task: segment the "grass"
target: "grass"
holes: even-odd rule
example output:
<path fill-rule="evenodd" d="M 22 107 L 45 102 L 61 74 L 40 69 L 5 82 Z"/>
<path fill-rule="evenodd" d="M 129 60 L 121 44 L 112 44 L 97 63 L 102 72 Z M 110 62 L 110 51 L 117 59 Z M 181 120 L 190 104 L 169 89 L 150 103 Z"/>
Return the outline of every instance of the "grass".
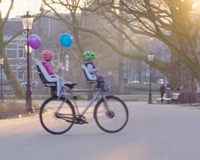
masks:
<path fill-rule="evenodd" d="M 149 84 L 137 83 L 133 84 L 126 84 L 124 85 L 125 89 L 126 87 L 137 90 L 144 91 L 148 91 L 149 89 Z M 159 91 L 160 85 L 161 84 L 156 83 L 152 83 L 151 86 L 152 91 Z"/>
<path fill-rule="evenodd" d="M 125 101 L 148 101 L 148 97 L 149 99 L 148 95 L 115 95 Z M 158 95 L 154 95 L 153 93 L 152 98 L 152 100 L 154 100 L 160 96 Z"/>
<path fill-rule="evenodd" d="M 0 102 L 0 120 L 5 119 L 11 118 L 15 118 L 21 116 L 28 116 L 29 114 L 26 109 L 26 104 L 24 103 L 20 103 L 14 100 L 10 100 L 5 102 Z M 39 107 L 35 105 L 33 106 L 35 110 L 36 115 L 38 113 Z"/>

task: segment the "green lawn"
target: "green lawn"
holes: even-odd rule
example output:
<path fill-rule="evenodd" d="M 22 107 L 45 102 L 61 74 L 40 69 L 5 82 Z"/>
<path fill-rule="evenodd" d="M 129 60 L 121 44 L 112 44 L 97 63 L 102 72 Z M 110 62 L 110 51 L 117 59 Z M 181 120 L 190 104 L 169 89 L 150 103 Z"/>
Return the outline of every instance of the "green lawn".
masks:
<path fill-rule="evenodd" d="M 115 95 L 126 101 L 148 101 L 149 96 L 147 95 Z M 152 95 L 152 100 L 154 100 L 159 97 L 161 96 L 159 95 Z"/>

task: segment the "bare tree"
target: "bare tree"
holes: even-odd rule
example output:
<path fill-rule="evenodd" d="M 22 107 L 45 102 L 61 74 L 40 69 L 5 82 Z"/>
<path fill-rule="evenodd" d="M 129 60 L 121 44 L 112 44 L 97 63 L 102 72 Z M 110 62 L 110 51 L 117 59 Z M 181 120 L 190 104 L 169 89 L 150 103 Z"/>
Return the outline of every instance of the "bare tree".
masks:
<path fill-rule="evenodd" d="M 65 2 L 58 0 L 43 0 L 43 3 L 47 6 L 66 24 L 72 26 L 75 30 L 75 39 L 78 32 L 87 32 L 98 37 L 98 38 L 104 42 L 120 55 L 129 59 L 137 60 L 141 60 L 148 64 L 147 52 L 142 45 L 136 42 L 134 37 L 141 35 L 148 37 L 153 37 L 165 43 L 171 50 L 171 61 L 167 62 L 159 59 L 155 57 L 155 59 L 152 65 L 167 77 L 172 86 L 176 87 L 181 85 L 183 88 L 183 102 L 194 101 L 196 100 L 196 90 L 195 79 L 200 81 L 198 53 L 198 44 L 200 24 L 198 8 L 194 7 L 195 0 L 183 0 L 185 1 L 177 0 L 178 1 L 170 0 L 92 0 L 84 0 L 84 5 L 80 5 L 80 0 L 74 0 Z M 81 10 L 84 16 L 94 15 L 99 19 L 108 21 L 106 25 L 112 26 L 112 28 L 103 27 L 107 29 L 107 36 L 103 35 L 90 26 L 81 26 L 77 17 L 77 12 L 71 12 Z M 121 47 L 113 40 L 117 38 L 115 32 L 120 33 L 123 37 L 123 42 L 126 41 L 126 45 L 128 44 L 137 48 L 138 53 L 134 52 L 134 53 L 124 50 L 124 47 Z M 55 4 L 61 6 L 71 13 L 72 20 L 65 19 L 55 8 Z M 96 21 L 95 25 L 100 25 L 100 21 Z M 78 40 L 76 44 L 81 46 Z"/>
<path fill-rule="evenodd" d="M 10 3 L 5 18 L 2 18 L 2 14 L 0 10 L 0 54 L 4 59 L 4 64 L 3 66 L 4 72 L 6 75 L 9 81 L 14 93 L 17 98 L 25 98 L 25 93 L 23 89 L 19 83 L 17 79 L 10 66 L 5 53 L 5 48 L 8 43 L 9 43 L 20 34 L 22 33 L 22 31 L 15 35 L 14 35 L 10 38 L 5 41 L 4 38 L 4 29 L 5 25 L 8 20 L 12 7 L 13 9 L 14 0 L 10 0 Z M 4 2 L 0 1 L 0 4 Z"/>

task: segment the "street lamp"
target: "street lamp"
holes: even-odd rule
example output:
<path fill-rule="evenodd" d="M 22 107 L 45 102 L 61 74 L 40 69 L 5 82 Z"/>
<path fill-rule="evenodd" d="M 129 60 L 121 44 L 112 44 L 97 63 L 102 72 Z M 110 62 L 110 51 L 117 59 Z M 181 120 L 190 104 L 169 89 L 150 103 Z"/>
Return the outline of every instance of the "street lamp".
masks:
<path fill-rule="evenodd" d="M 27 83 L 26 87 L 27 85 L 26 96 L 26 103 L 27 111 L 30 113 L 34 113 L 34 109 L 32 105 L 32 101 L 31 96 L 32 94 L 31 85 L 32 87 L 31 83 L 31 79 L 30 75 L 31 71 L 30 68 L 31 70 L 30 66 L 31 62 L 30 49 L 30 47 L 28 43 L 29 32 L 30 32 L 32 28 L 33 18 L 34 20 L 33 16 L 30 15 L 28 11 L 27 10 L 26 15 L 22 16 L 23 28 L 25 31 L 26 29 L 27 41 L 27 46 L 26 50 L 27 54 Z"/>
<path fill-rule="evenodd" d="M 3 86 L 2 81 L 3 83 L 2 76 L 3 78 L 2 74 L 3 74 L 2 70 L 4 59 L 5 58 L 0 57 L 0 61 L 1 71 L 1 102 L 4 102 L 3 93 Z"/>
<path fill-rule="evenodd" d="M 149 55 L 148 53 L 148 59 L 150 63 L 148 64 L 150 64 L 150 68 L 149 81 L 149 97 L 148 104 L 152 104 L 152 97 L 151 84 L 151 63 L 153 62 L 154 56 L 151 52 Z"/>

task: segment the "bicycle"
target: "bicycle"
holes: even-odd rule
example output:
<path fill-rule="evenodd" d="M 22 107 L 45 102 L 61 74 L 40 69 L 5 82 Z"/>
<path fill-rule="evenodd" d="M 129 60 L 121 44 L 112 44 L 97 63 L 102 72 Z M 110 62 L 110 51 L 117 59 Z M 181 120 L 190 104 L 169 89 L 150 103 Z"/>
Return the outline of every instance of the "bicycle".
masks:
<path fill-rule="evenodd" d="M 59 96 L 53 96 L 44 101 L 40 109 L 39 115 L 41 124 L 44 129 L 48 132 L 56 135 L 63 134 L 70 130 L 74 124 L 79 124 L 83 125 L 88 123 L 84 115 L 97 99 L 97 102 L 94 108 L 93 113 L 93 117 L 98 127 L 102 130 L 108 133 L 115 133 L 121 131 L 126 125 L 128 121 L 129 115 L 128 109 L 126 105 L 123 100 L 113 95 L 105 95 L 109 87 L 106 90 L 106 91 L 100 88 L 86 89 L 74 89 L 75 83 L 70 84 L 64 84 L 68 88 Z M 74 94 L 78 92 L 94 92 L 96 93 L 93 98 L 85 108 L 81 113 L 77 104 L 77 96 Z M 102 98 L 98 99 L 99 95 Z"/>

